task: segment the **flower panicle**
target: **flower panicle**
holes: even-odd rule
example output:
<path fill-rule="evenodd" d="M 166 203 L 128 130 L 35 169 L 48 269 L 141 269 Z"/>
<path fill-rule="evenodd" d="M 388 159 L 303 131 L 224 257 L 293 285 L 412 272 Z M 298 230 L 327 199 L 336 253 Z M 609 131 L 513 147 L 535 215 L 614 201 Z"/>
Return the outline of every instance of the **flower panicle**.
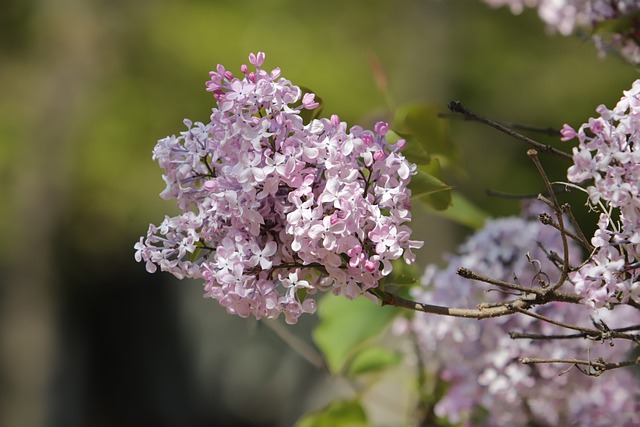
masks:
<path fill-rule="evenodd" d="M 314 93 L 305 93 L 283 77 L 279 68 L 268 72 L 263 69 L 265 54 L 261 52 L 248 56 L 254 71 L 244 64 L 238 77 L 221 65 L 209 73 L 206 90 L 213 93 L 217 106 L 213 109 L 208 123 L 185 122 L 186 130 L 158 141 L 152 155 L 163 170 L 166 187 L 160 196 L 176 200 L 182 214 L 166 218 L 160 226 L 151 225 L 146 236 L 136 243 L 136 260 L 146 263 L 148 271 L 163 270 L 180 277 L 204 279 L 205 296 L 217 299 L 231 314 L 271 318 L 284 314 L 287 323 L 295 323 L 301 314 L 315 312 L 314 293 L 324 290 L 354 298 L 377 286 L 380 280 L 392 271 L 394 261 L 401 258 L 410 263 L 414 261 L 413 250 L 422 246 L 422 242 L 411 240 L 409 183 L 417 168 L 401 154 L 402 143 L 389 144 L 385 137 L 389 126 L 381 121 L 370 131 L 356 125 L 350 128 L 336 115 L 304 122 L 300 111 L 318 107 Z"/>

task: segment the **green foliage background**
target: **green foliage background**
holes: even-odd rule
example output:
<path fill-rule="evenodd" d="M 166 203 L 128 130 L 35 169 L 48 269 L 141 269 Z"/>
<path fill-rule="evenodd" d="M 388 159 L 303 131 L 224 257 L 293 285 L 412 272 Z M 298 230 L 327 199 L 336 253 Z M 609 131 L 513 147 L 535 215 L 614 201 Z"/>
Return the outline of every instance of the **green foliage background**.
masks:
<path fill-rule="evenodd" d="M 613 104 L 637 76 L 636 71 L 613 56 L 600 60 L 590 41 L 547 35 L 534 11 L 515 16 L 471 0 L 262 1 L 146 0 L 132 2 L 95 0 L 7 0 L 0 5 L 0 191 L 4 199 L 0 213 L 0 378 L 0 426 L 24 418 L 32 425 L 96 425 L 98 418 L 114 425 L 178 425 L 222 422 L 228 425 L 289 425 L 304 412 L 326 404 L 326 394 L 314 393 L 328 381 L 322 371 L 309 366 L 258 323 L 228 318 L 215 303 L 199 299 L 199 284 L 179 287 L 168 277 L 147 275 L 133 260 L 133 245 L 151 222 L 158 223 L 174 206 L 156 196 L 163 188 L 159 167 L 150 160 L 155 140 L 183 129 L 182 119 L 207 120 L 213 97 L 203 90 L 208 71 L 220 63 L 235 71 L 251 52 L 266 51 L 266 67 L 281 67 L 286 78 L 315 90 L 325 101 L 324 114 L 336 113 L 349 123 L 369 125 L 379 118 L 391 119 L 393 108 L 423 102 L 445 112 L 448 101 L 459 100 L 472 109 L 498 119 L 531 125 L 560 127 L 564 121 L 577 126 L 591 116 L 599 103 Z M 485 197 L 485 188 L 525 194 L 542 188 L 521 144 L 480 125 L 453 119 L 449 123 L 464 172 L 450 172 L 446 181 L 492 215 L 516 213 L 515 203 Z M 421 264 L 439 260 L 441 251 L 452 248 L 469 229 L 451 226 L 417 206 L 414 213 L 416 233 L 428 242 L 418 255 Z M 388 76 L 388 94 L 378 89 L 371 63 L 377 60 Z M 313 318 L 291 329 L 309 343 Z M 560 180 L 567 164 L 549 159 L 550 174 Z M 138 401 L 138 410 L 127 409 L 128 398 Z M 109 363 L 113 371 L 97 374 Z"/>

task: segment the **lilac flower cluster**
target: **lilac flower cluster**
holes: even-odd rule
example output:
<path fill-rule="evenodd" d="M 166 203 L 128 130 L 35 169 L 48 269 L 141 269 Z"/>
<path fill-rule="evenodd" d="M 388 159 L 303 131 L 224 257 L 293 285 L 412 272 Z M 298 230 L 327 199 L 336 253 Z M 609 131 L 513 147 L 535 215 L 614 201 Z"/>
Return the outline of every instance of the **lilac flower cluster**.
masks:
<path fill-rule="evenodd" d="M 601 117 L 591 119 L 577 130 L 565 125 L 562 131 L 564 141 L 578 137 L 579 145 L 573 149 L 573 164 L 568 171 L 568 179 L 575 183 L 587 182 L 588 203 L 600 212 L 598 227 L 591 241 L 595 250 L 579 270 L 571 274 L 570 279 L 575 285 L 575 291 L 585 298 L 585 302 L 595 307 L 601 307 L 609 303 L 640 302 L 640 151 L 638 147 L 640 140 L 640 80 L 636 80 L 629 91 L 625 91 L 623 96 L 612 111 L 601 105 L 596 109 Z"/>
<path fill-rule="evenodd" d="M 577 28 L 583 29 L 591 36 L 602 54 L 611 50 L 616 50 L 628 61 L 634 64 L 640 63 L 640 31 L 639 22 L 635 22 L 632 14 L 640 11 L 640 1 L 635 0 L 483 0 L 492 7 L 508 6 L 515 15 L 521 13 L 525 7 L 536 8 L 541 19 L 552 30 L 566 36 L 575 32 Z M 616 31 L 604 38 L 604 31 L 598 31 L 599 26 L 607 21 L 624 19 L 628 19 L 629 28 L 624 28 L 620 25 L 614 26 Z"/>
<path fill-rule="evenodd" d="M 583 339 L 555 340 L 511 339 L 508 332 L 515 331 L 547 335 L 568 333 L 566 329 L 520 314 L 471 322 L 467 319 L 417 313 L 408 324 L 415 334 L 425 368 L 449 384 L 435 408 L 436 415 L 465 426 L 553 426 L 557 425 L 634 426 L 640 424 L 640 388 L 635 378 L 622 370 L 609 371 L 596 378 L 585 375 L 574 368 L 552 364 L 524 365 L 517 360 L 522 357 L 595 359 L 601 357 L 608 361 L 624 360 L 631 344 L 616 341 L 615 345 Z M 442 269 L 432 265 L 427 268 L 420 287 L 413 289 L 413 296 L 421 302 L 458 307 L 474 307 L 481 303 L 501 302 L 511 297 L 497 290 L 487 292 L 487 284 L 466 280 L 456 274 L 456 268 L 462 266 L 498 280 L 515 281 L 523 286 L 537 286 L 540 280 L 552 283 L 559 277 L 559 271 L 542 250 L 562 252 L 562 243 L 557 231 L 536 221 L 511 217 L 487 221 L 484 228 L 468 239 L 460 248 L 459 254 L 450 257 L 446 268 Z M 533 309 L 540 314 L 568 324 L 592 327 L 593 311 L 584 305 L 556 302 Z M 595 315 L 612 328 L 640 321 L 640 313 L 628 307 L 619 307 L 623 310 L 599 310 Z M 570 249 L 575 255 L 579 252 L 572 244 Z"/>
<path fill-rule="evenodd" d="M 372 132 L 357 126 L 350 128 L 335 115 L 305 123 L 300 112 L 318 107 L 314 94 L 306 93 L 282 77 L 279 68 L 268 72 L 261 68 L 266 55 L 259 53 L 248 57 L 255 71 L 242 64 L 239 78 L 219 64 L 206 84 L 207 91 L 212 92 L 217 103 L 207 124 L 185 121 L 187 129 L 178 136 L 171 136 L 158 141 L 152 156 L 165 171 L 163 177 L 167 185 L 161 196 L 166 199 L 176 199 L 182 214 L 165 219 L 159 226 L 150 225 L 148 232 L 135 246 L 137 260 L 146 262 L 148 272 L 154 272 L 158 266 L 180 278 L 204 278 L 206 296 L 217 299 L 229 312 L 244 317 L 275 318 L 284 313 L 287 323 L 295 323 L 301 314 L 315 312 L 315 301 L 309 296 L 323 289 L 354 298 L 377 286 L 380 280 L 392 270 L 391 262 L 402 257 L 409 263 L 414 261 L 412 250 L 423 244 L 410 239 L 410 191 L 407 186 L 416 169 L 400 152 L 405 143 L 403 139 L 392 145 L 386 139 L 388 124 L 379 121 Z"/>

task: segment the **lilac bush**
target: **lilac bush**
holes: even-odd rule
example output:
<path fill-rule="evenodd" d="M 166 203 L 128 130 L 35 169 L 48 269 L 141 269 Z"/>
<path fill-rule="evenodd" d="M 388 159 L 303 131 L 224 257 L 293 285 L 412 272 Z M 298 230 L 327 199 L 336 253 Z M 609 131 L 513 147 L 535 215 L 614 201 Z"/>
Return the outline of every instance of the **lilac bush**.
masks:
<path fill-rule="evenodd" d="M 206 83 L 207 91 L 212 92 L 217 104 L 207 124 L 185 120 L 186 130 L 158 141 L 152 155 L 163 170 L 166 188 L 160 195 L 166 199 L 176 199 L 181 214 L 165 218 L 159 226 L 150 225 L 147 235 L 135 245 L 137 262 L 145 261 L 149 273 L 159 268 L 178 277 L 204 279 L 205 296 L 216 299 L 231 313 L 244 317 L 275 318 L 284 313 L 287 323 L 295 323 L 302 313 L 314 313 L 316 305 L 312 295 L 324 290 L 354 298 L 377 286 L 392 270 L 391 262 L 402 257 L 410 264 L 415 260 L 412 251 L 423 243 L 411 239 L 410 191 L 407 186 L 416 169 L 401 153 L 405 140 L 390 144 L 386 139 L 388 124 L 378 122 L 372 131 L 356 126 L 350 128 L 335 115 L 305 123 L 301 112 L 319 107 L 314 94 L 306 93 L 281 76 L 281 69 L 263 70 L 264 52 L 248 56 L 255 72 L 243 64 L 239 78 L 219 64 Z"/>
<path fill-rule="evenodd" d="M 409 324 L 416 338 L 425 368 L 447 383 L 446 391 L 435 407 L 435 414 L 466 426 L 582 425 L 597 426 L 631 426 L 640 424 L 640 388 L 635 378 L 624 368 L 607 372 L 596 378 L 589 377 L 577 369 L 555 364 L 526 365 L 520 362 L 522 357 L 542 357 L 560 360 L 583 358 L 614 360 L 622 359 L 633 347 L 632 341 L 616 342 L 585 339 L 540 338 L 567 335 L 567 329 L 520 314 L 477 321 L 422 313 L 416 313 Z M 447 267 L 428 266 L 422 280 L 422 287 L 412 288 L 412 296 L 423 302 L 453 306 L 467 306 L 500 303 L 510 298 L 510 294 L 494 289 L 487 291 L 487 284 L 462 278 L 457 272 L 457 267 L 464 267 L 498 280 L 513 281 L 527 287 L 553 283 L 560 275 L 557 266 L 549 260 L 549 252 L 562 252 L 560 233 L 534 219 L 510 217 L 486 221 L 486 225 L 461 245 L 458 253 L 447 258 Z M 615 310 L 600 309 L 594 312 L 586 306 L 563 302 L 553 302 L 533 308 L 534 312 L 567 324 L 589 326 L 601 321 L 612 328 L 640 322 L 640 312 L 629 307 L 619 307 Z M 512 339 L 508 333 L 526 332 L 530 336 L 539 335 L 539 339 L 526 338 Z M 579 262 L 577 246 L 571 244 L 572 262 Z"/>
<path fill-rule="evenodd" d="M 205 296 L 217 300 L 231 314 L 271 319 L 284 315 L 286 323 L 295 324 L 303 313 L 315 313 L 317 293 L 327 292 L 353 299 L 366 295 L 380 303 L 415 311 L 413 317 L 396 322 L 415 340 L 421 366 L 439 384 L 437 400 L 429 399 L 436 417 L 467 426 L 550 426 L 555 425 L 640 426 L 640 384 L 626 367 L 640 364 L 632 352 L 638 349 L 640 322 L 640 158 L 640 80 L 636 81 L 612 110 L 599 105 L 598 115 L 577 129 L 565 124 L 561 131 L 562 141 L 579 140 L 572 155 L 525 137 L 452 101 L 450 110 L 498 129 L 535 147 L 527 152 L 539 172 L 547 192 L 528 204 L 522 216 L 489 220 L 448 259 L 445 267 L 428 266 L 420 284 L 408 290 L 409 300 L 388 284 L 408 273 L 404 269 L 391 276 L 396 261 L 415 262 L 414 250 L 424 243 L 411 239 L 411 179 L 420 197 L 447 190 L 446 197 L 431 199 L 432 207 L 446 207 L 451 200 L 450 187 L 440 181 L 440 160 L 425 140 L 431 135 L 411 135 L 412 149 L 403 151 L 406 141 L 381 121 L 370 130 L 345 124 L 336 114 L 319 119 L 320 100 L 282 77 L 280 69 L 264 70 L 265 53 L 251 54 L 237 76 L 220 64 L 205 85 L 216 101 L 208 123 L 185 121 L 186 130 L 158 141 L 153 151 L 167 185 L 160 197 L 176 200 L 180 213 L 153 225 L 135 245 L 135 259 L 152 273 L 159 270 L 204 282 Z M 546 24 L 565 35 L 586 27 L 602 49 L 617 48 L 631 62 L 640 63 L 636 17 L 640 15 L 639 1 L 561 0 L 485 0 L 493 6 L 508 5 L 517 14 L 525 7 L 536 7 Z M 378 347 L 367 353 L 364 344 L 391 321 L 363 322 L 347 334 L 342 323 L 324 319 L 324 328 L 316 341 L 335 372 L 362 372 L 383 368 L 397 359 Z M 587 193 L 587 207 L 600 213 L 595 235 L 585 237 L 568 204 L 561 205 L 537 153 L 555 154 L 571 162 L 564 185 Z M 365 417 L 358 398 L 341 403 Z M 614 21 L 613 37 L 605 40 L 599 30 Z M 469 214 L 464 206 L 450 216 L 459 220 Z M 334 312 L 321 304 L 320 314 Z M 397 316 L 388 310 L 385 319 Z"/>
<path fill-rule="evenodd" d="M 621 303 L 640 304 L 640 231 L 640 151 L 638 147 L 640 140 L 640 80 L 636 80 L 611 111 L 602 104 L 596 110 L 601 116 L 590 119 L 576 130 L 565 124 L 563 131 L 563 140 L 578 139 L 579 145 L 573 148 L 574 164 L 568 169 L 568 179 L 575 184 L 585 183 L 589 206 L 600 212 L 598 227 L 591 241 L 593 252 L 587 261 L 569 277 L 575 286 L 575 291 L 584 298 L 584 302 L 596 308 Z"/>
<path fill-rule="evenodd" d="M 634 64 L 640 64 L 640 21 L 637 16 L 640 11 L 640 0 L 615 0 L 611 1 L 603 0 L 483 0 L 492 7 L 508 6 L 514 14 L 519 14 L 526 8 L 537 8 L 538 14 L 542 20 L 552 30 L 566 36 L 574 33 L 578 30 L 582 30 L 593 39 L 601 54 L 613 50 L 617 51 L 628 61 Z"/>

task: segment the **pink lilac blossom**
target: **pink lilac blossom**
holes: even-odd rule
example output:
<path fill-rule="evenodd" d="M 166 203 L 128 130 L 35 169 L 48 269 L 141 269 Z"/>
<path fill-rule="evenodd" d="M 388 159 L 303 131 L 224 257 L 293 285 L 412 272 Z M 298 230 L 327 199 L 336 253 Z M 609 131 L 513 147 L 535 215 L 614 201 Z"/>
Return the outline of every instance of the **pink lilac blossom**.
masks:
<path fill-rule="evenodd" d="M 595 249 L 586 263 L 570 276 L 577 293 L 584 297 L 586 303 L 597 308 L 610 304 L 633 302 L 640 303 L 640 180 L 640 151 L 638 147 L 640 140 L 640 80 L 636 80 L 611 111 L 601 104 L 596 110 L 601 117 L 591 118 L 576 131 L 566 124 L 563 129 L 563 140 L 578 139 L 578 146 L 573 148 L 573 164 L 568 170 L 568 180 L 574 183 L 584 183 L 588 197 L 588 204 L 600 212 L 597 229 L 591 241 Z"/>
<path fill-rule="evenodd" d="M 634 15 L 640 11 L 640 0 L 489 0 L 483 0 L 492 7 L 508 6 L 514 14 L 521 14 L 525 8 L 537 8 L 539 16 L 551 30 L 567 36 L 581 29 L 591 36 L 601 53 L 612 50 L 616 50 L 628 61 L 634 64 L 640 63 L 640 22 Z M 616 27 L 616 31 L 622 31 L 612 33 L 605 36 L 605 31 L 600 31 L 599 26 L 608 21 L 624 19 L 628 19 L 628 28 Z"/>
<path fill-rule="evenodd" d="M 632 345 L 625 342 L 597 342 L 585 339 L 553 340 L 511 339 L 508 332 L 515 331 L 542 334 L 566 334 L 570 331 L 520 314 L 477 321 L 419 313 L 410 320 L 409 327 L 414 331 L 425 367 L 447 383 L 446 391 L 435 407 L 435 415 L 464 426 L 545 426 L 568 425 L 601 426 L 634 426 L 640 424 L 640 387 L 632 374 L 622 369 L 606 372 L 598 378 L 588 376 L 567 365 L 546 364 L 524 365 L 517 360 L 522 357 L 537 357 L 561 359 L 572 358 L 585 359 L 601 357 L 608 361 L 624 360 Z M 498 280 L 514 281 L 523 286 L 537 286 L 540 279 L 552 284 L 559 276 L 559 272 L 541 248 L 561 254 L 563 244 L 557 231 L 536 221 L 516 217 L 488 220 L 483 229 L 472 236 L 461 246 L 458 255 L 450 256 L 444 269 L 431 265 L 427 267 L 421 286 L 411 290 L 415 299 L 422 302 L 457 307 L 474 307 L 483 302 L 500 302 L 511 297 L 497 290 L 489 291 L 486 284 L 463 279 L 455 273 L 458 267 L 464 267 Z M 566 323 L 594 327 L 591 319 L 595 316 L 611 327 L 626 326 L 640 320 L 639 312 L 626 306 L 612 311 L 604 309 L 594 313 L 585 305 L 555 302 L 533 309 L 538 313 Z M 579 251 L 571 244 L 570 252 L 577 256 Z M 572 255 L 572 263 L 578 260 Z"/>
<path fill-rule="evenodd" d="M 417 169 L 401 154 L 402 142 L 392 146 L 385 138 L 389 125 L 379 122 L 372 131 L 356 126 L 349 129 L 336 115 L 303 123 L 300 111 L 319 107 L 314 94 L 306 93 L 281 76 L 279 68 L 269 71 L 261 69 L 266 56 L 262 52 L 248 56 L 256 71 L 243 64 L 238 77 L 221 65 L 211 72 L 205 89 L 212 93 L 217 103 L 207 124 L 185 120 L 186 130 L 158 141 L 152 155 L 164 171 L 165 190 L 160 195 L 166 199 L 176 199 L 182 214 L 166 218 L 159 226 L 150 225 L 148 232 L 135 246 L 135 258 L 151 272 L 159 268 L 181 278 L 204 279 L 206 296 L 218 300 L 229 312 L 243 317 L 276 318 L 282 313 L 288 323 L 295 323 L 302 313 L 313 313 L 316 307 L 312 295 L 321 289 L 354 298 L 377 286 L 380 279 L 392 272 L 392 262 L 402 257 L 409 263 L 414 261 L 413 249 L 421 247 L 423 243 L 410 239 L 410 191 L 407 186 Z"/>

